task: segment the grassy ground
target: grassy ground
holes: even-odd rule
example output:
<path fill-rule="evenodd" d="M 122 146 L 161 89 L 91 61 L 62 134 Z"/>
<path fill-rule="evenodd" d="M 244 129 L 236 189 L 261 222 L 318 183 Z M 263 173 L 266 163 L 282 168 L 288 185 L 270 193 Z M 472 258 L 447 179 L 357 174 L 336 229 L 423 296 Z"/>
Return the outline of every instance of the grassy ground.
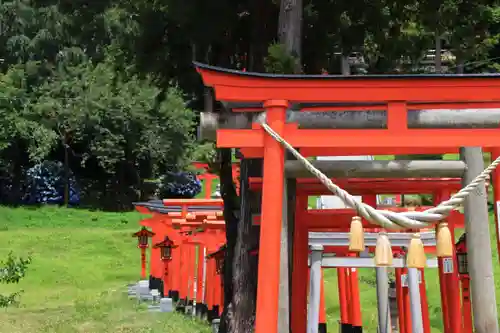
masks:
<path fill-rule="evenodd" d="M 0 258 L 5 258 L 8 251 L 13 251 L 16 255 L 25 256 L 29 254 L 33 255 L 33 262 L 25 279 L 18 285 L 8 286 L 0 284 L 0 293 L 24 290 L 19 307 L 0 311 L 0 333 L 104 333 L 108 332 L 125 333 L 206 333 L 210 332 L 207 325 L 189 320 L 176 314 L 151 314 L 133 300 L 129 300 L 126 295 L 126 284 L 139 280 L 139 253 L 130 234 L 138 229 L 139 214 L 133 213 L 117 214 L 53 208 L 32 209 L 13 209 L 0 207 Z"/>
<path fill-rule="evenodd" d="M 18 285 L 10 286 L 0 285 L 0 294 L 24 289 L 20 307 L 0 310 L 0 333 L 67 333 L 71 332 L 86 333 L 126 332 L 131 333 L 206 333 L 210 332 L 207 325 L 173 314 L 152 314 L 125 296 L 126 284 L 137 280 L 139 272 L 139 253 L 130 234 L 138 229 L 139 214 L 133 213 L 118 214 L 54 208 L 32 209 L 13 209 L 0 207 L 0 258 L 4 258 L 9 250 L 22 256 L 30 254 L 34 257 L 26 278 Z M 365 333 L 375 333 L 377 320 L 375 289 L 370 282 L 375 279 L 373 270 L 359 269 L 362 310 Z M 338 332 L 337 322 L 339 315 L 337 285 L 335 270 L 327 270 L 325 274 L 325 283 L 328 326 L 330 332 Z M 435 270 L 427 269 L 426 274 L 432 329 L 433 333 L 442 333 L 438 278 Z M 500 274 L 496 249 L 494 245 L 494 259 L 495 275 Z M 492 224 L 492 243 L 495 234 Z M 497 289 L 500 284 L 497 279 Z"/>

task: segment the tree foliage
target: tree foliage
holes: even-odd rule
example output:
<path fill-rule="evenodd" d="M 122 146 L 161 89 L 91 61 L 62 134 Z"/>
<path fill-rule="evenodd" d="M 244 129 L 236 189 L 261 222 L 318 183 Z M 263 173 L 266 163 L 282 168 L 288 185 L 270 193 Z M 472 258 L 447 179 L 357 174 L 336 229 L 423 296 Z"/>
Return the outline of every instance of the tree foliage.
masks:
<path fill-rule="evenodd" d="M 65 185 L 65 202 L 69 201 L 69 186 L 73 175 L 81 190 L 82 204 L 100 208 L 129 209 L 133 200 L 144 199 L 143 185 L 149 180 L 183 172 L 192 160 L 208 160 L 225 180 L 221 188 L 227 211 L 233 222 L 230 234 L 234 236 L 239 201 L 231 187 L 230 150 L 216 153 L 212 144 L 198 145 L 194 140 L 197 111 L 203 108 L 203 87 L 192 65 L 193 60 L 228 68 L 262 72 L 319 74 L 324 71 L 334 74 L 345 73 L 346 66 L 354 72 L 381 73 L 427 71 L 422 61 L 436 45 L 437 40 L 457 57 L 448 67 L 449 71 L 479 72 L 498 71 L 500 20 L 499 0 L 368 0 L 358 1 L 336 0 L 271 1 L 259 0 L 219 0 L 210 2 L 198 0 L 140 1 L 121 0 L 83 1 L 29 0 L 7 0 L 0 3 L 0 203 L 19 204 L 28 185 L 27 171 L 45 161 L 55 161 L 64 165 L 60 175 Z M 224 296 L 231 302 L 231 291 Z"/>

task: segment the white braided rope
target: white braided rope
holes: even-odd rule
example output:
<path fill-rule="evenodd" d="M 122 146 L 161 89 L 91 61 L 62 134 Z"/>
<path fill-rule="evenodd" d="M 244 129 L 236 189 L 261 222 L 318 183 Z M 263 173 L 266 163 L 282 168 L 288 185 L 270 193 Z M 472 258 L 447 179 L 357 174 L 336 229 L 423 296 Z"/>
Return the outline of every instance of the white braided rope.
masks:
<path fill-rule="evenodd" d="M 500 163 L 500 157 L 494 161 L 470 183 L 453 196 L 448 200 L 442 202 L 437 206 L 422 212 L 403 212 L 397 213 L 385 210 L 378 210 L 366 204 L 356 201 L 354 197 L 344 190 L 333 183 L 330 179 L 314 166 L 266 123 L 263 117 L 258 117 L 258 121 L 266 132 L 295 156 L 304 166 L 311 173 L 334 194 L 338 196 L 345 204 L 357 211 L 359 215 L 373 223 L 387 229 L 419 229 L 426 228 L 437 222 L 442 220 L 454 210 L 461 206 L 467 196 L 479 186 L 484 186 L 484 181 L 488 179 L 489 175 Z"/>

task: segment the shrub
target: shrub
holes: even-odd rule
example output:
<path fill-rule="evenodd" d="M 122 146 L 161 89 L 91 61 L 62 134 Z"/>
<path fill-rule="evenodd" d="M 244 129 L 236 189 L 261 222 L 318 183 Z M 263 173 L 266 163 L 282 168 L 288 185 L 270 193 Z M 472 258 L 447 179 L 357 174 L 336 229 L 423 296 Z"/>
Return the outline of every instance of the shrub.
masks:
<path fill-rule="evenodd" d="M 202 187 L 201 183 L 197 178 L 195 174 L 191 172 L 179 171 L 181 172 L 169 172 L 161 178 L 161 184 L 159 190 L 160 198 L 187 198 L 185 199 L 193 198 L 202 191 Z"/>
<path fill-rule="evenodd" d="M 17 283 L 23 278 L 25 277 L 28 265 L 31 263 L 31 256 L 26 259 L 20 258 L 15 258 L 11 252 L 8 256 L 6 261 L 0 263 L 0 283 L 10 284 Z M 22 292 L 23 291 L 19 291 L 8 295 L 0 295 L 0 307 L 7 307 L 13 305 L 17 305 L 19 302 L 19 297 Z"/>
<path fill-rule="evenodd" d="M 53 161 L 45 161 L 34 166 L 27 171 L 26 175 L 25 188 L 23 200 L 26 204 L 64 204 L 65 178 L 64 166 L 61 162 Z M 69 204 L 74 205 L 78 204 L 80 200 L 80 195 L 75 178 L 70 170 L 69 185 Z"/>

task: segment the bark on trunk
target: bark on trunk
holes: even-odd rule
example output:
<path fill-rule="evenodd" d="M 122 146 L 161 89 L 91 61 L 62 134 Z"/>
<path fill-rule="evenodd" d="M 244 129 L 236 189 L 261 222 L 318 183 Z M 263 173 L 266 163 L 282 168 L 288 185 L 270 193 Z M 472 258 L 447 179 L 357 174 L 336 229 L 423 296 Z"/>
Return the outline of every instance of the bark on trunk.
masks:
<path fill-rule="evenodd" d="M 303 5 L 302 0 L 281 0 L 279 20 L 278 36 L 280 43 L 284 44 L 288 52 L 297 59 L 298 66 L 300 67 L 301 61 L 301 45 L 302 27 Z"/>
<path fill-rule="evenodd" d="M 441 73 L 442 71 L 442 67 L 441 54 L 442 46 L 441 35 L 438 30 L 437 32 L 436 30 L 435 37 L 435 72 L 437 73 Z"/>
<path fill-rule="evenodd" d="M 64 183 L 64 204 L 67 208 L 69 206 L 70 178 L 69 157 L 69 146 L 67 142 L 67 137 L 65 134 L 63 139 L 64 159 L 64 178 L 65 176 Z"/>
<path fill-rule="evenodd" d="M 248 173 L 253 161 L 245 160 L 241 161 L 240 180 L 240 202 L 238 207 L 236 192 L 232 180 L 230 149 L 229 153 L 223 152 L 223 161 L 221 165 L 221 193 L 225 204 L 224 213 L 226 220 L 226 229 L 227 245 L 225 262 L 233 264 L 224 266 L 224 290 L 225 302 L 219 333 L 234 333 L 253 332 L 256 304 L 257 258 L 250 255 L 250 251 L 257 246 L 259 236 L 256 228 L 252 226 L 252 204 L 254 195 L 249 191 L 248 178 Z"/>

